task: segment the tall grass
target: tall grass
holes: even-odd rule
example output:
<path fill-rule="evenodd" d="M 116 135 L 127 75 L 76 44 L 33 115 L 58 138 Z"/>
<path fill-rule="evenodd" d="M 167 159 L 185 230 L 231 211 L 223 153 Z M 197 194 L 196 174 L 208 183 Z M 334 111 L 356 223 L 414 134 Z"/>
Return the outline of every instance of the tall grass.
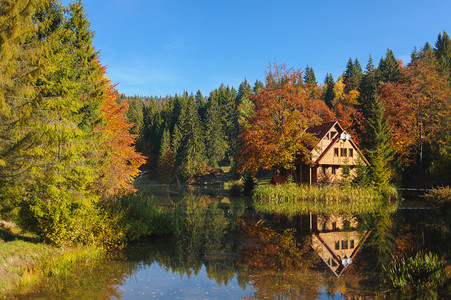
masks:
<path fill-rule="evenodd" d="M 439 299 L 450 295 L 450 277 L 446 270 L 446 262 L 436 254 L 419 252 L 414 255 L 405 255 L 402 257 L 393 259 L 391 263 L 384 269 L 386 276 L 385 280 L 389 289 L 389 293 L 397 298 L 412 299 Z"/>
<path fill-rule="evenodd" d="M 56 276 L 64 276 L 68 274 L 76 264 L 82 264 L 91 262 L 99 259 L 103 257 L 105 253 L 104 249 L 94 246 L 79 246 L 74 248 L 70 248 L 66 251 L 59 255 L 53 256 L 45 256 L 42 261 L 27 268 L 22 274 L 20 278 L 16 283 L 17 287 L 20 289 L 27 288 L 31 288 L 39 284 L 44 280 Z"/>
<path fill-rule="evenodd" d="M 299 185 L 292 183 L 281 185 L 264 185 L 260 186 L 255 190 L 254 197 L 254 205 L 257 210 L 262 212 L 283 214 L 289 216 L 293 216 L 310 212 L 315 213 L 361 213 L 378 211 L 379 209 L 384 208 L 389 204 L 396 210 L 396 205 L 387 200 L 396 198 L 396 189 L 389 189 L 385 191 L 380 191 L 373 188 L 354 186 L 317 186 Z"/>

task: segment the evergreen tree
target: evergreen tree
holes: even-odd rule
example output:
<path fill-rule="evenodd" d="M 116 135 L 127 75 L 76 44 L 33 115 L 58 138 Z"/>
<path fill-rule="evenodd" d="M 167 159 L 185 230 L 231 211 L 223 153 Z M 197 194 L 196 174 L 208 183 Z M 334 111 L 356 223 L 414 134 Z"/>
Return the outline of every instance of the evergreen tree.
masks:
<path fill-rule="evenodd" d="M 327 73 L 324 81 L 325 85 L 324 87 L 325 89 L 324 96 L 324 100 L 326 104 L 329 108 L 332 108 L 333 107 L 332 103 L 335 97 L 334 89 L 335 83 L 332 74 Z"/>
<path fill-rule="evenodd" d="M 245 98 L 249 98 L 249 96 L 251 96 L 253 91 L 250 85 L 247 80 L 248 79 L 244 79 L 244 81 L 240 83 L 240 85 L 238 89 L 238 93 L 236 99 L 236 105 L 240 105 L 243 101 Z"/>
<path fill-rule="evenodd" d="M 353 90 L 357 90 L 360 84 L 362 77 L 362 69 L 360 64 L 357 58 L 353 62 L 351 58 L 349 58 L 346 68 L 346 69 L 343 75 L 343 80 L 345 84 L 345 92 L 348 93 Z"/>
<path fill-rule="evenodd" d="M 171 136 L 168 128 L 165 128 L 161 139 L 160 146 L 160 151 L 158 159 L 158 169 L 159 181 L 166 182 L 170 181 L 174 164 L 174 157 L 173 153 L 171 149 Z"/>
<path fill-rule="evenodd" d="M 244 121 L 247 118 L 252 114 L 254 106 L 251 100 L 250 101 L 250 96 L 254 93 L 250 85 L 247 81 L 246 78 L 240 85 L 238 91 L 237 102 L 236 100 L 237 106 L 237 113 L 238 117 L 237 119 L 238 123 L 237 127 L 240 128 L 239 127 Z"/>
<path fill-rule="evenodd" d="M 451 78 L 451 41 L 449 35 L 444 30 L 443 35 L 439 33 L 436 43 L 435 48 L 435 56 L 439 65 L 440 69 L 440 70 L 443 74 L 447 74 L 448 80 L 450 80 Z"/>
<path fill-rule="evenodd" d="M 138 136 L 141 135 L 143 131 L 144 121 L 143 111 L 144 105 L 143 101 L 137 96 L 128 99 L 128 106 L 127 117 L 130 123 L 134 124 L 130 131 L 133 135 L 134 134 Z"/>
<path fill-rule="evenodd" d="M 392 161 L 394 156 L 394 152 L 391 147 L 391 140 L 390 136 L 391 130 L 387 119 L 384 119 L 385 108 L 383 102 L 377 99 L 372 105 L 371 112 L 371 116 L 367 121 L 367 134 L 368 138 L 367 143 L 367 151 L 369 154 L 369 161 L 371 165 L 370 170 L 370 176 L 374 185 L 380 188 L 384 188 L 388 186 L 393 177 Z"/>
<path fill-rule="evenodd" d="M 303 77 L 305 84 L 310 85 L 317 85 L 315 74 L 312 68 L 307 65 L 306 69 L 305 70 L 304 77 Z"/>
<path fill-rule="evenodd" d="M 394 55 L 392 50 L 388 49 L 387 50 L 386 57 L 381 59 L 379 63 L 378 69 L 379 81 L 386 82 L 395 82 L 399 80 L 401 75 L 401 71 L 399 65 L 399 64 Z"/>
<path fill-rule="evenodd" d="M 44 67 L 45 72 L 39 79 L 41 96 L 39 105 L 34 112 L 35 118 L 32 128 L 39 134 L 39 141 L 24 153 L 28 160 L 27 172 L 31 181 L 23 187 L 25 192 L 21 205 L 20 215 L 22 226 L 41 235 L 46 240 L 56 244 L 79 242 L 87 243 L 92 241 L 90 235 L 98 217 L 98 211 L 96 204 L 100 196 L 90 188 L 95 179 L 99 166 L 94 148 L 98 141 L 97 136 L 92 134 L 92 130 L 80 127 L 87 118 L 86 103 L 91 100 L 97 103 L 99 98 L 92 96 L 88 99 L 84 97 L 85 90 L 96 94 L 97 89 L 95 80 L 101 78 L 102 71 L 100 67 L 92 70 L 91 76 L 80 76 L 78 68 L 82 68 L 87 62 L 82 55 L 77 55 L 79 47 L 86 51 L 85 45 L 92 43 L 83 39 L 86 29 L 64 25 L 39 32 L 48 41 L 50 48 L 44 56 L 48 63 Z M 69 21 L 86 18 L 82 9 L 78 10 L 80 3 L 76 1 L 69 9 Z M 54 10 L 59 6 L 49 2 L 38 15 L 51 15 L 61 10 Z M 87 23 L 81 20 L 78 24 Z M 93 46 L 86 49 L 93 50 Z"/>
<path fill-rule="evenodd" d="M 228 149 L 228 145 L 227 143 L 225 134 L 222 127 L 221 118 L 218 101 L 213 97 L 209 99 L 207 112 L 206 129 L 206 153 L 211 165 L 217 167 L 219 162 L 225 158 L 225 155 Z"/>
<path fill-rule="evenodd" d="M 20 154 L 33 145 L 39 136 L 32 126 L 35 118 L 34 107 L 39 105 L 40 98 L 37 80 L 43 74 L 46 61 L 43 55 L 48 48 L 48 43 L 46 39 L 39 37 L 39 32 L 52 23 L 58 21 L 50 18 L 46 20 L 34 17 L 36 10 L 45 5 L 45 1 L 13 0 L 3 0 L 0 5 L 0 123 L 0 215 L 11 210 L 22 197 L 17 183 L 26 181 L 28 177 L 26 170 L 27 158 Z"/>
<path fill-rule="evenodd" d="M 253 87 L 253 92 L 254 94 L 258 93 L 260 89 L 264 87 L 264 83 L 261 81 L 260 80 L 256 80 Z"/>
<path fill-rule="evenodd" d="M 185 103 L 185 109 L 182 110 L 182 113 L 179 118 L 178 126 L 180 130 L 181 136 L 180 144 L 177 150 L 175 158 L 175 164 L 176 172 L 186 179 L 190 179 L 201 174 L 206 166 L 205 147 L 204 134 L 194 97 L 190 96 L 185 92 L 182 98 L 183 103 Z M 173 143 L 176 137 L 174 133 Z"/>
<path fill-rule="evenodd" d="M 362 113 L 362 114 L 368 118 L 372 106 L 375 101 L 377 94 L 378 80 L 377 71 L 373 63 L 371 55 L 370 56 L 366 68 L 364 75 L 363 75 L 359 90 L 360 94 L 359 95 L 359 109 Z"/>

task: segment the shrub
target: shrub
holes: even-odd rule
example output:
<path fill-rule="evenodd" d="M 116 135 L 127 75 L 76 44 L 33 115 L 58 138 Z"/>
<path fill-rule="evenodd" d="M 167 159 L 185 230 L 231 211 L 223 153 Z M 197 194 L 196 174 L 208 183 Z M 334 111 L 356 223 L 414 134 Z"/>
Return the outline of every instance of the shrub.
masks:
<path fill-rule="evenodd" d="M 439 208 L 441 208 L 448 209 L 451 205 L 451 187 L 447 186 L 446 187 L 442 187 L 434 188 L 428 191 L 423 197 L 435 205 Z"/>

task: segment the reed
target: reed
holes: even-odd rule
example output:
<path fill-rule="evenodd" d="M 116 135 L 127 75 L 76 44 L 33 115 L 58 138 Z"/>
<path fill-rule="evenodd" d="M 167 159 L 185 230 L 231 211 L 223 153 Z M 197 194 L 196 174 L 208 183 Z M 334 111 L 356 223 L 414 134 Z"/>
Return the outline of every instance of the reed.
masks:
<path fill-rule="evenodd" d="M 445 260 L 437 255 L 430 253 L 419 252 L 413 255 L 407 254 L 401 257 L 393 259 L 386 268 L 384 266 L 386 284 L 389 289 L 389 294 L 397 298 L 412 299 L 441 299 L 447 295 L 449 296 L 449 285 L 451 282 L 450 277 L 446 270 L 446 264 Z"/>
<path fill-rule="evenodd" d="M 387 208 L 387 205 L 392 206 L 392 209 L 396 209 L 396 203 L 386 199 L 394 199 L 393 190 L 384 193 L 390 193 L 390 198 L 385 197 L 383 192 L 373 188 L 354 186 L 317 186 L 299 185 L 293 183 L 281 185 L 264 185 L 260 186 L 255 190 L 253 199 L 255 208 L 259 211 L 267 213 L 275 213 L 290 216 L 312 212 L 313 213 L 350 213 L 354 214 L 378 211 L 382 208 Z"/>

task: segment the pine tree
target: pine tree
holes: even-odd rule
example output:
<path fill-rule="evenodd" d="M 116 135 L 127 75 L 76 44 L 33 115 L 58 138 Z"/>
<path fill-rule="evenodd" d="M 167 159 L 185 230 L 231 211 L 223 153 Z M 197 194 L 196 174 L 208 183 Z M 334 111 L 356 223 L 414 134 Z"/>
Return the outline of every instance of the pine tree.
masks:
<path fill-rule="evenodd" d="M 171 149 L 171 136 L 168 128 L 166 128 L 163 133 L 161 142 L 160 143 L 160 151 L 158 161 L 158 172 L 159 180 L 163 182 L 168 182 L 170 181 L 174 165 L 174 155 Z"/>
<path fill-rule="evenodd" d="M 370 176 L 374 185 L 380 188 L 384 188 L 388 186 L 393 177 L 392 161 L 394 156 L 394 152 L 391 147 L 391 140 L 390 136 L 391 130 L 387 119 L 384 119 L 385 108 L 382 101 L 378 99 L 372 104 L 371 112 L 371 116 L 367 121 L 367 134 L 368 138 L 367 145 L 367 151 L 369 154 L 369 160 L 371 165 L 370 172 Z"/>
<path fill-rule="evenodd" d="M 218 101 L 213 97 L 209 99 L 207 112 L 206 129 L 206 153 L 211 165 L 217 167 L 219 162 L 224 159 L 229 146 L 227 143 L 225 134 L 222 127 L 221 118 Z"/>
<path fill-rule="evenodd" d="M 335 83 L 332 74 L 327 73 L 324 81 L 325 85 L 324 100 L 326 104 L 329 108 L 332 108 L 332 103 L 335 97 L 334 89 Z"/>
<path fill-rule="evenodd" d="M 264 87 L 264 83 L 261 81 L 260 80 L 256 80 L 253 87 L 253 92 L 254 94 L 258 93 L 260 89 Z"/>
<path fill-rule="evenodd" d="M 348 93 L 353 90 L 357 90 L 360 84 L 362 77 L 362 69 L 360 64 L 357 58 L 353 62 L 351 58 L 349 58 L 346 68 L 346 69 L 343 75 L 343 81 L 345 84 L 345 92 Z"/>
<path fill-rule="evenodd" d="M 307 65 L 306 70 L 305 68 L 304 79 L 303 77 L 305 84 L 309 85 L 313 85 L 316 86 L 317 84 L 315 74 L 312 68 Z"/>
<path fill-rule="evenodd" d="M 179 127 L 181 135 L 180 145 L 176 151 L 175 158 L 175 166 L 177 174 L 179 174 L 185 179 L 190 179 L 201 174 L 206 166 L 204 133 L 198 112 L 194 97 L 190 96 L 185 92 L 182 98 L 182 102 L 186 105 L 182 111 L 177 126 Z M 175 132 L 173 142 L 177 137 Z"/>
<path fill-rule="evenodd" d="M 440 70 L 443 74 L 447 74 L 448 80 L 451 80 L 451 40 L 448 34 L 444 30 L 443 35 L 439 33 L 436 43 L 435 48 L 435 56 L 439 65 L 440 69 Z"/>
<path fill-rule="evenodd" d="M 379 63 L 378 69 L 379 81 L 386 82 L 395 82 L 399 80 L 401 75 L 401 72 L 399 64 L 394 55 L 392 50 L 388 49 L 387 50 L 386 57 L 381 59 Z"/>

